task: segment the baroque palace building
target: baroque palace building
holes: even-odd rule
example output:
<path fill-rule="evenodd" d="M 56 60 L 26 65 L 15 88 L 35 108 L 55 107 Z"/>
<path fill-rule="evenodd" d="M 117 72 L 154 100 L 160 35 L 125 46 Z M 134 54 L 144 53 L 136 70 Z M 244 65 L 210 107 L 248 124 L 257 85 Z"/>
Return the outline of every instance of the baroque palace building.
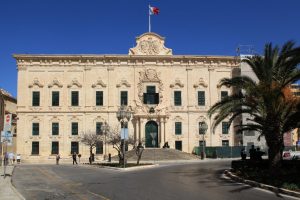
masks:
<path fill-rule="evenodd" d="M 218 85 L 221 78 L 232 77 L 235 69 L 239 67 L 234 57 L 230 56 L 173 55 L 172 50 L 164 46 L 165 39 L 157 34 L 148 32 L 136 38 L 136 47 L 129 49 L 129 55 L 44 55 L 18 54 L 14 55 L 18 68 L 18 104 L 17 108 L 18 122 L 17 153 L 21 154 L 23 159 L 47 159 L 58 153 L 63 157 L 68 157 L 73 150 L 85 157 L 89 156 L 89 148 L 80 142 L 80 137 L 84 132 L 93 131 L 96 135 L 105 121 L 111 126 L 121 126 L 115 115 L 121 104 L 129 106 L 132 111 L 132 116 L 128 126 L 129 133 L 137 140 L 145 138 L 145 148 L 161 148 L 167 141 L 171 149 L 172 148 L 191 153 L 195 146 L 203 145 L 210 146 L 232 146 L 236 144 L 234 131 L 232 127 L 228 128 L 228 122 L 224 120 L 214 133 L 210 128 L 213 122 L 207 116 L 207 112 L 211 105 L 217 102 L 232 92 L 230 88 Z M 103 153 L 103 144 L 99 143 L 95 152 L 99 158 Z M 206 133 L 200 126 L 204 121 L 208 126 Z M 115 154 L 113 148 L 108 146 L 107 152 Z"/>

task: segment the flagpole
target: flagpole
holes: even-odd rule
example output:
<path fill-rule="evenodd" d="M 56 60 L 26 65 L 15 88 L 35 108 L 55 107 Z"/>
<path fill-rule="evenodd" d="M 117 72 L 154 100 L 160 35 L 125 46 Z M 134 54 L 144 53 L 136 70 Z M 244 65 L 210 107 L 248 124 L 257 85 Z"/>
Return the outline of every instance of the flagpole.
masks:
<path fill-rule="evenodd" d="M 150 3 L 149 5 L 148 13 L 149 17 L 149 32 L 151 32 L 151 23 L 150 10 Z"/>

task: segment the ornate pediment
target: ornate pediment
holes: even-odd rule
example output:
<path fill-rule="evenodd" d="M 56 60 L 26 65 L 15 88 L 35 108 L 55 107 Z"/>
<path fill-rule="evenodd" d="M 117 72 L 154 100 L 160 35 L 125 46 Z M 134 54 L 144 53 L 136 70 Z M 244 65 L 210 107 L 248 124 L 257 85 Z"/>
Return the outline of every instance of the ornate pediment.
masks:
<path fill-rule="evenodd" d="M 29 88 L 31 88 L 35 86 L 35 85 L 39 87 L 40 88 L 42 88 L 44 85 L 41 83 L 39 81 L 36 77 L 30 85 L 29 83 Z"/>
<path fill-rule="evenodd" d="M 52 81 L 53 82 L 49 84 L 48 87 L 50 88 L 54 86 L 55 85 L 59 87 L 60 88 L 64 87 L 63 86 L 56 78 Z"/>
<path fill-rule="evenodd" d="M 95 84 L 92 84 L 92 88 L 94 88 L 98 86 L 98 85 L 104 88 L 107 86 L 103 81 L 99 78 Z"/>
<path fill-rule="evenodd" d="M 131 85 L 127 80 L 123 79 L 115 86 L 119 88 L 120 87 L 123 85 L 127 87 L 130 87 Z"/>
<path fill-rule="evenodd" d="M 82 84 L 80 84 L 78 80 L 75 78 L 75 80 L 74 78 L 70 84 L 69 83 L 67 87 L 70 88 L 74 85 L 75 85 L 79 88 L 83 87 L 82 86 Z"/>
<path fill-rule="evenodd" d="M 194 83 L 194 88 L 198 88 L 200 86 L 206 87 L 209 85 L 202 79 L 204 78 L 200 78 L 198 82 L 195 84 Z"/>
<path fill-rule="evenodd" d="M 143 34 L 135 39 L 137 44 L 136 47 L 132 48 L 129 49 L 129 55 L 172 55 L 172 49 L 167 48 L 164 46 L 165 38 L 162 37 L 155 33 L 150 32 L 148 33 Z"/>
<path fill-rule="evenodd" d="M 185 87 L 184 86 L 184 84 L 178 79 L 177 78 L 173 84 L 170 84 L 170 87 L 173 88 L 177 86 L 181 88 Z"/>

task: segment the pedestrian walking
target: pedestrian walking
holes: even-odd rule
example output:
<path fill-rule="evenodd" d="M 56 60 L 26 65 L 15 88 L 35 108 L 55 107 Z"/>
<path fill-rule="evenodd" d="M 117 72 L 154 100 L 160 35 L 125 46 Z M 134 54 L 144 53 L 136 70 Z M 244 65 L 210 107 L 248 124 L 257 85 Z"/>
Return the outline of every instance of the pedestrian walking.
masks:
<path fill-rule="evenodd" d="M 77 162 L 77 156 L 75 152 L 74 151 L 72 155 L 73 161 L 73 166 L 75 162 L 77 166 L 78 163 Z"/>
<path fill-rule="evenodd" d="M 59 165 L 60 155 L 58 153 L 56 156 L 56 165 Z"/>

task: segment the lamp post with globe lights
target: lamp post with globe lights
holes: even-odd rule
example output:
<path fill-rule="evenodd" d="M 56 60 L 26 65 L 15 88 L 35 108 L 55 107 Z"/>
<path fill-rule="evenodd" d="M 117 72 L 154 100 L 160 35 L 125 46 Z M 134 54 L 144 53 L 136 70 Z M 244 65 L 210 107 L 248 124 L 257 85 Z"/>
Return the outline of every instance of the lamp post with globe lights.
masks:
<path fill-rule="evenodd" d="M 101 126 L 101 130 L 104 135 L 104 160 L 108 159 L 107 158 L 107 150 L 106 145 L 107 147 L 106 142 L 106 137 L 110 127 L 109 126 L 107 122 L 105 121 L 103 125 Z"/>
<path fill-rule="evenodd" d="M 202 134 L 203 138 L 202 136 L 202 148 L 201 159 L 204 159 L 205 157 L 205 144 L 206 146 L 205 141 L 205 135 L 208 128 L 208 125 L 204 122 L 200 122 L 199 125 L 199 133 Z"/>
<path fill-rule="evenodd" d="M 121 105 L 121 106 L 118 110 L 116 114 L 118 120 L 121 124 L 121 129 L 123 126 L 123 148 L 122 146 L 123 152 L 123 166 L 125 169 L 125 146 L 126 142 L 125 129 L 126 126 L 124 125 L 128 124 L 129 121 L 131 117 L 131 113 L 130 109 L 126 106 L 125 105 Z"/>

